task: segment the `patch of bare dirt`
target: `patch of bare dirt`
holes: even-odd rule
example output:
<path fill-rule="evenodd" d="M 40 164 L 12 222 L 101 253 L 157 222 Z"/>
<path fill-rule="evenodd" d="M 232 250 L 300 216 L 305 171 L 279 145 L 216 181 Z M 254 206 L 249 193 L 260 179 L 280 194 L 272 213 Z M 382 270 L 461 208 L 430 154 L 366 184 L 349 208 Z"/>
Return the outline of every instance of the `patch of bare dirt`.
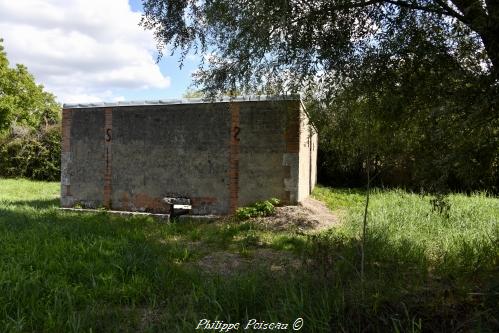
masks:
<path fill-rule="evenodd" d="M 256 222 L 262 224 L 271 230 L 279 231 L 292 230 L 306 232 L 322 231 L 333 227 L 339 223 L 339 219 L 337 215 L 330 211 L 324 203 L 310 197 L 303 201 L 299 206 L 290 206 L 276 207 L 276 215 L 257 219 Z"/>
<path fill-rule="evenodd" d="M 243 254 L 224 251 L 211 252 L 194 263 L 195 266 L 204 272 L 210 274 L 230 275 L 257 269 L 262 269 L 270 271 L 277 274 L 301 269 L 303 265 L 302 260 L 291 253 L 284 251 L 279 251 L 267 248 L 258 248 Z M 254 219 L 254 222 L 262 225 L 269 230 L 278 231 L 297 231 L 307 233 L 313 233 L 332 228 L 340 223 L 338 215 L 330 211 L 323 202 L 317 200 L 312 198 L 307 198 L 299 206 L 290 206 L 276 207 L 276 215 L 263 218 Z"/>
<path fill-rule="evenodd" d="M 249 254 L 244 256 L 238 253 L 233 253 L 222 251 L 212 253 L 202 258 L 195 265 L 205 272 L 211 274 L 230 275 L 242 272 L 258 269 L 262 269 L 269 270 L 276 273 L 299 269 L 302 261 L 291 254 L 270 249 L 256 249 Z"/>

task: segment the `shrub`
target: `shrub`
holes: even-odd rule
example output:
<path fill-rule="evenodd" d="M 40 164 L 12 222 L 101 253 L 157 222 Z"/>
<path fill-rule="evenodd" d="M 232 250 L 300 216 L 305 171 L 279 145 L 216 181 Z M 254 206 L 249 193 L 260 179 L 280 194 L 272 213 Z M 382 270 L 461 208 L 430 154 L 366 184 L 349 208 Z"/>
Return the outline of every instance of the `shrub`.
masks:
<path fill-rule="evenodd" d="M 279 205 L 280 203 L 279 199 L 275 198 L 270 199 L 265 201 L 257 202 L 247 207 L 238 208 L 236 211 L 236 217 L 240 220 L 244 220 L 255 217 L 261 217 L 273 215 L 275 212 L 275 207 Z"/>
<path fill-rule="evenodd" d="M 60 176 L 61 131 L 59 124 L 45 126 L 41 130 L 36 130 L 25 127 L 17 126 L 12 128 L 9 134 L 4 138 L 0 140 L 0 176 L 5 177 L 21 177 L 39 180 L 58 180 Z"/>

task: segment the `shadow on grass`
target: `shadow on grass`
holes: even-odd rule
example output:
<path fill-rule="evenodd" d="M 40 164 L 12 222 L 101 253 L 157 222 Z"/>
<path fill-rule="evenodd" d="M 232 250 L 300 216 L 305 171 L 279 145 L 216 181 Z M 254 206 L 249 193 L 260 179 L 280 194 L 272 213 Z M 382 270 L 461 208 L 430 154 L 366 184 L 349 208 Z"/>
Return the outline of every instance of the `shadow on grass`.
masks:
<path fill-rule="evenodd" d="M 23 210 L 23 206 L 38 208 L 53 208 L 57 201 L 51 200 L 21 201 L 12 203 L 21 209 L 3 209 L 0 215 L 0 301 L 0 331 L 88 331 L 90 327 L 95 331 L 140 331 L 144 308 L 153 310 L 158 302 L 166 307 L 178 297 L 182 298 L 187 288 L 199 283 L 198 277 L 182 269 L 177 263 L 182 260 L 182 253 L 178 248 L 160 243 L 152 236 L 161 232 L 164 226 L 145 218 L 119 218 L 102 213 L 90 214 L 71 214 L 52 209 L 42 209 L 36 212 Z"/>
<path fill-rule="evenodd" d="M 492 332 L 499 329 L 499 272 L 496 263 L 499 258 L 499 242 L 492 238 L 490 242 L 461 244 L 438 260 L 432 260 L 427 257 L 423 246 L 409 239 L 394 240 L 385 230 L 373 229 L 370 234 L 365 245 L 366 261 L 364 282 L 361 281 L 359 264 L 361 244 L 357 239 L 331 233 L 314 236 L 307 249 L 310 261 L 307 266 L 309 275 L 315 274 L 317 287 L 322 283 L 329 285 L 326 289 L 339 291 L 343 302 L 333 313 L 329 327 L 336 327 L 338 331 L 427 331 L 438 332 L 479 330 Z M 481 257 L 477 262 L 476 256 Z"/>
<path fill-rule="evenodd" d="M 37 209 L 58 208 L 60 205 L 60 200 L 59 198 L 55 198 L 53 199 L 29 200 L 23 200 L 5 201 L 8 203 L 13 206 L 26 206 L 31 207 Z"/>
<path fill-rule="evenodd" d="M 308 332 L 349 331 L 466 331 L 477 329 L 493 331 L 498 328 L 499 303 L 494 297 L 497 269 L 494 265 L 498 249 L 477 246 L 467 253 L 465 247 L 455 251 L 442 269 L 435 269 L 436 263 L 427 259 L 423 247 L 410 240 L 393 241 L 384 230 L 373 230 L 366 245 L 366 275 L 363 285 L 359 277 L 360 245 L 358 239 L 331 232 L 307 238 L 291 234 L 275 236 L 275 247 L 281 249 L 291 247 L 302 250 L 303 268 L 294 274 L 276 276 L 253 266 L 250 271 L 228 276 L 208 276 L 186 267 L 190 257 L 188 240 L 210 243 L 223 248 L 232 245 L 257 246 L 260 231 L 248 223 L 194 223 L 162 224 L 147 218 L 123 218 L 101 213 L 89 214 L 63 213 L 51 208 L 35 213 L 12 210 L 3 210 L 0 216 L 0 284 L 0 327 L 7 331 L 47 331 L 138 331 L 190 332 L 202 318 L 244 323 L 250 318 L 291 323 L 298 317 L 306 318 L 304 329 Z M 55 200 L 18 202 L 19 206 L 52 208 Z M 481 261 L 475 263 L 470 253 L 482 253 Z M 474 290 L 483 294 L 477 298 L 469 297 Z"/>

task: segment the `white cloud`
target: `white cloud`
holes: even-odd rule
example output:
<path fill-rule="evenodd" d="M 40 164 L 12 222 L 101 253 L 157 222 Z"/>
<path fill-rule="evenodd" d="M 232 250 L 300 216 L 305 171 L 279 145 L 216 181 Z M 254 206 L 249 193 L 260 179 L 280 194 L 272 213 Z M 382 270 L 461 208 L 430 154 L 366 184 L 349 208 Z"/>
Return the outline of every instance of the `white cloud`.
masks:
<path fill-rule="evenodd" d="M 4 39 L 4 46 L 11 64 L 23 63 L 47 89 L 57 95 L 61 102 L 93 102 L 105 100 L 122 100 L 123 96 L 117 96 L 112 92 L 118 89 L 168 88 L 171 79 L 161 73 L 159 67 L 155 62 L 155 43 L 151 32 L 139 27 L 140 13 L 133 12 L 130 8 L 127 0 L 4 0 L 0 0 L 0 37 Z"/>

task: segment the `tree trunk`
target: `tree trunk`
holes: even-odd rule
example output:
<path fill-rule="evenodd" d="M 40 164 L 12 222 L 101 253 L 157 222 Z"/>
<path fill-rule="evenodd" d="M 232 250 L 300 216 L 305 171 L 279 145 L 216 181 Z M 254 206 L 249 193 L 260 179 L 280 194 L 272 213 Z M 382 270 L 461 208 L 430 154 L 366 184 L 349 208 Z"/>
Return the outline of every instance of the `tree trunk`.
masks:
<path fill-rule="evenodd" d="M 499 80 L 499 28 L 497 25 L 493 27 L 488 27 L 482 31 L 478 31 L 479 34 L 483 43 L 488 56 L 491 62 L 492 66 L 491 70 L 494 80 Z"/>
<path fill-rule="evenodd" d="M 491 72 L 495 81 L 499 79 L 499 23 L 499 6 L 496 0 L 485 0 L 485 2 L 474 0 L 451 0 L 452 4 L 459 10 L 462 16 L 458 19 L 479 35 L 481 39 L 492 65 Z"/>

